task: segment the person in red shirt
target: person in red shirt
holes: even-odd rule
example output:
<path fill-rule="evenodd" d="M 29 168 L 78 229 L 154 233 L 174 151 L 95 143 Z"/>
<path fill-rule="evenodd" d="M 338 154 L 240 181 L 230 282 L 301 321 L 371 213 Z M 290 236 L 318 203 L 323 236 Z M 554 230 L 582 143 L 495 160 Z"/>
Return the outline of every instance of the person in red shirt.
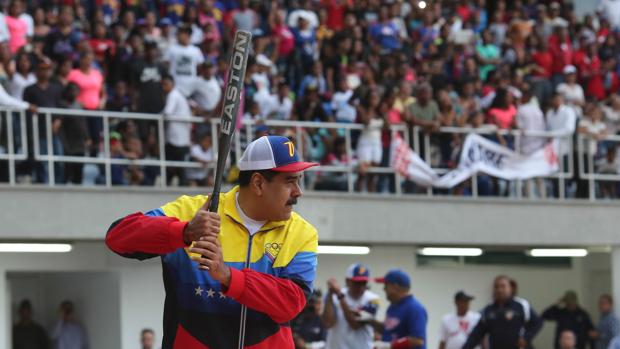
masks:
<path fill-rule="evenodd" d="M 89 44 L 93 51 L 95 55 L 95 59 L 99 65 L 103 67 L 107 55 L 114 56 L 116 47 L 114 42 L 110 39 L 106 37 L 106 27 L 104 23 L 96 23 L 94 29 L 94 37 L 89 40 Z"/>
<path fill-rule="evenodd" d="M 326 23 L 328 28 L 334 30 L 340 30 L 344 28 L 344 23 L 345 13 L 349 5 L 347 0 L 322 0 L 320 5 L 326 9 L 328 14 Z"/>
<path fill-rule="evenodd" d="M 601 66 L 601 60 L 598 54 L 598 45 L 594 42 L 588 42 L 582 38 L 580 46 L 582 47 L 575 53 L 574 64 L 578 70 L 579 74 L 579 80 L 582 85 L 587 86 L 592 79 L 594 77 L 600 74 Z"/>
<path fill-rule="evenodd" d="M 586 96 L 589 97 L 594 98 L 599 101 L 603 100 L 612 93 L 618 90 L 619 86 L 619 81 L 617 73 L 615 72 L 616 60 L 615 58 L 609 58 L 602 63 L 602 68 L 598 74 L 592 76 L 587 85 L 586 92 Z"/>
<path fill-rule="evenodd" d="M 563 70 L 566 65 L 572 65 L 574 53 L 572 45 L 568 34 L 568 30 L 566 27 L 556 26 L 554 34 L 549 37 L 549 50 L 553 57 L 552 74 L 553 72 L 552 81 L 554 87 L 563 81 Z"/>

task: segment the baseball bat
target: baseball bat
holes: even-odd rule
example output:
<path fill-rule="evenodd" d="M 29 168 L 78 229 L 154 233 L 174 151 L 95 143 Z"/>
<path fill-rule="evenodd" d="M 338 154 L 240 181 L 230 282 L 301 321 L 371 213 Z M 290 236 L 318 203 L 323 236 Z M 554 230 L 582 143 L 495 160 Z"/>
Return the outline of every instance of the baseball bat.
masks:
<path fill-rule="evenodd" d="M 224 170 L 225 170 L 226 163 L 236 125 L 236 121 L 240 103 L 245 76 L 248 58 L 251 46 L 252 35 L 249 31 L 237 30 L 235 34 L 229 66 L 227 83 L 224 95 L 224 101 L 221 113 L 221 121 L 216 170 L 213 191 L 211 195 L 211 200 L 208 209 L 211 212 L 217 212 L 219 205 L 219 198 Z"/>

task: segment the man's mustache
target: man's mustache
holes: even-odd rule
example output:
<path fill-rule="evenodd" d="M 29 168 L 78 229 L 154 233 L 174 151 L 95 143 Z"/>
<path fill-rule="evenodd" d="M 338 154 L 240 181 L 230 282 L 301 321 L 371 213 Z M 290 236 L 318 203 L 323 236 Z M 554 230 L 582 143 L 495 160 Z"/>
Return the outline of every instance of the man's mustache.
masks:
<path fill-rule="evenodd" d="M 296 205 L 297 203 L 297 198 L 292 198 L 294 199 L 289 199 L 291 200 L 287 201 L 286 205 Z"/>

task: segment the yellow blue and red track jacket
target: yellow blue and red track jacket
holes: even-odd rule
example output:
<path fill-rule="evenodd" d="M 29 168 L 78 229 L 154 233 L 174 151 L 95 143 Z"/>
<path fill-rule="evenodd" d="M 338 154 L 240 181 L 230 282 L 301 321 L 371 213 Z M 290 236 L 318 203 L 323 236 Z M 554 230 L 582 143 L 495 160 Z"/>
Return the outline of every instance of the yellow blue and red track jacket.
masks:
<path fill-rule="evenodd" d="M 238 187 L 220 196 L 219 212 L 221 219 L 220 239 L 224 261 L 231 269 L 231 280 L 227 290 L 194 263 L 183 240 L 183 229 L 207 200 L 207 196 L 183 196 L 157 209 L 144 213 L 135 213 L 113 222 L 107 233 L 106 244 L 111 250 L 124 257 L 142 259 L 161 256 L 166 296 L 164 311 L 164 332 L 162 349 L 233 349 L 238 347 L 240 334 L 244 336 L 244 347 L 253 349 L 270 348 L 286 349 L 294 347 L 289 322 L 304 308 L 316 274 L 318 236 L 315 228 L 295 212 L 288 220 L 267 222 L 253 237 L 249 235 L 236 209 L 236 195 Z"/>

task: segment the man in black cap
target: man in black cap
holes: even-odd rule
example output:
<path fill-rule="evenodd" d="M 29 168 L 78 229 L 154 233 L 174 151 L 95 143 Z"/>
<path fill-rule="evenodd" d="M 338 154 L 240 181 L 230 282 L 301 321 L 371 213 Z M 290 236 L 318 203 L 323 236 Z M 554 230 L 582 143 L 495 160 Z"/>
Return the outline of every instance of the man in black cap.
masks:
<path fill-rule="evenodd" d="M 467 340 L 469 335 L 477 324 L 481 317 L 480 313 L 476 312 L 470 311 L 470 302 L 475 298 L 462 291 L 458 291 L 454 297 L 454 301 L 456 308 L 456 312 L 446 314 L 442 319 L 440 333 L 440 337 L 441 339 L 439 349 L 461 349 Z"/>
<path fill-rule="evenodd" d="M 584 309 L 579 306 L 576 291 L 568 290 L 556 305 L 555 304 L 546 309 L 542 314 L 544 320 L 557 322 L 555 342 L 555 348 L 560 348 L 560 336 L 563 331 L 568 330 L 572 331 L 576 337 L 578 349 L 583 349 L 587 346 L 594 348 L 591 337 L 594 327 L 589 314 Z"/>

